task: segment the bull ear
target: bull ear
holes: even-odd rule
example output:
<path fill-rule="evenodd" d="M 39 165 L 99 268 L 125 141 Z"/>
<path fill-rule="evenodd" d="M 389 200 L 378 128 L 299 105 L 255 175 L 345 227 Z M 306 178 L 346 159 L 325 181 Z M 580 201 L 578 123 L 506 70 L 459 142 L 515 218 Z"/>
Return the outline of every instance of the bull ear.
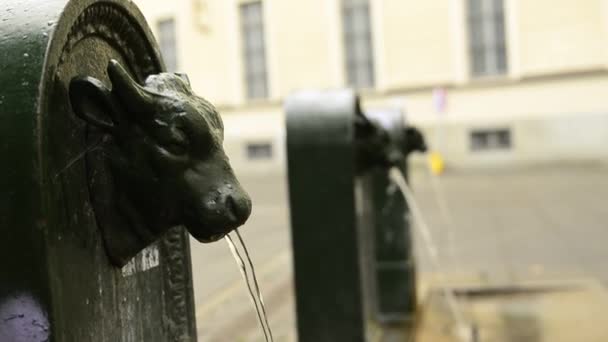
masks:
<path fill-rule="evenodd" d="M 91 77 L 76 77 L 70 82 L 69 91 L 69 96 L 72 108 L 75 114 L 80 118 L 92 125 L 99 128 L 110 132 L 114 130 L 115 125 L 112 119 L 117 115 L 110 90 L 99 80 Z"/>
<path fill-rule="evenodd" d="M 141 114 L 149 114 L 154 112 L 156 104 L 158 100 L 158 95 L 149 91 L 138 84 L 118 61 L 111 59 L 108 65 L 108 74 L 112 83 L 113 93 L 117 95 L 132 115 Z"/>

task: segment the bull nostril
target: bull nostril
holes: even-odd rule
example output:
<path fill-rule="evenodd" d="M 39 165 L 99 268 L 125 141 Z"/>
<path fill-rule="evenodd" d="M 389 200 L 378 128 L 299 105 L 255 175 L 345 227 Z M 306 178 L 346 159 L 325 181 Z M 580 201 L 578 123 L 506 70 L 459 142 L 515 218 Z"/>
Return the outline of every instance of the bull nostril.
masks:
<path fill-rule="evenodd" d="M 237 217 L 237 211 L 236 204 L 232 196 L 228 196 L 226 199 L 226 204 L 228 212 L 230 212 L 233 216 Z"/>
<path fill-rule="evenodd" d="M 236 221 L 240 224 L 244 223 L 248 218 L 251 212 L 251 207 L 249 198 L 236 198 L 232 196 L 227 196 L 226 200 L 226 204 L 229 210 L 233 215 Z"/>

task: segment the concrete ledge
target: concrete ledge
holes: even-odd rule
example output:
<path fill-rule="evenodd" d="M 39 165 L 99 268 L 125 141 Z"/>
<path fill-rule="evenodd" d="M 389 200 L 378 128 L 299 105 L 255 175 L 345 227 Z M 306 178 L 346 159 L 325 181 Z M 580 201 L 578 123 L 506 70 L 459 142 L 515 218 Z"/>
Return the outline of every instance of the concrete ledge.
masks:
<path fill-rule="evenodd" d="M 421 306 L 419 318 L 416 327 L 415 342 L 479 341 L 514 342 L 528 341 L 533 342 L 566 342 L 573 341 L 602 342 L 608 340 L 608 319 L 603 313 L 608 303 L 608 293 L 597 281 L 585 279 L 566 279 L 562 281 L 540 281 L 524 282 L 512 286 L 508 285 L 500 288 L 486 288 L 474 286 L 457 288 L 456 304 L 465 322 L 456 322 L 443 296 L 443 292 L 433 287 Z M 463 295 L 470 289 L 481 295 Z"/>

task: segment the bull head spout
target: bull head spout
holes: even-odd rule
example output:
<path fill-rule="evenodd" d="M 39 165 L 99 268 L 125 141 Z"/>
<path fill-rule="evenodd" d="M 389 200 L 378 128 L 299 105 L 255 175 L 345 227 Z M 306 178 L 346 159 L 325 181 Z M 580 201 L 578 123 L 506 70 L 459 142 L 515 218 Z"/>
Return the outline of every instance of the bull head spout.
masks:
<path fill-rule="evenodd" d="M 70 82 L 69 95 L 73 111 L 79 117 L 108 136 L 112 142 L 104 146 L 113 182 L 115 207 L 130 228 L 117 231 L 108 226 L 103 232 L 107 252 L 112 262 L 117 265 L 123 265 L 138 252 L 156 240 L 172 226 L 184 225 L 195 238 L 202 242 L 216 241 L 244 223 L 249 217 L 251 210 L 251 200 L 236 178 L 223 149 L 223 123 L 215 108 L 204 99 L 193 94 L 186 76 L 176 74 L 164 73 L 149 76 L 143 85 L 138 84 L 118 62 L 111 60 L 108 67 L 111 89 L 105 86 L 100 80 L 89 77 L 76 77 Z"/>
<path fill-rule="evenodd" d="M 420 131 L 414 127 L 407 127 L 395 134 L 390 134 L 388 130 L 377 122 L 369 118 L 362 112 L 358 109 L 355 118 L 355 136 L 356 158 L 355 163 L 357 174 L 360 175 L 375 167 L 388 168 L 402 164 L 412 152 L 426 152 L 427 148 L 424 137 Z"/>

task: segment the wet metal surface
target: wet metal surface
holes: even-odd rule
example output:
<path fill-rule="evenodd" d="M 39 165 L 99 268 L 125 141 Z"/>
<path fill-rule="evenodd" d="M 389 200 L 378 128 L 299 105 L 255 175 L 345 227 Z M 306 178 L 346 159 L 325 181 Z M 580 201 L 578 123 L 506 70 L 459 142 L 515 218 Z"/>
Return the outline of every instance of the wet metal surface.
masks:
<path fill-rule="evenodd" d="M 142 252 L 123 270 L 110 264 L 105 252 L 93 201 L 99 193 L 114 188 L 107 186 L 92 187 L 89 179 L 99 179 L 108 174 L 92 166 L 94 156 L 102 156 L 101 151 L 87 141 L 90 131 L 72 110 L 68 94 L 70 79 L 83 74 L 107 82 L 106 70 L 109 59 L 117 59 L 141 82 L 145 77 L 163 71 L 162 63 L 152 35 L 142 15 L 132 2 L 125 0 L 2 0 L 0 6 L 0 163 L 0 225 L 4 233 L 0 241 L 0 341 L 152 341 L 196 341 L 188 237 L 181 228 L 171 230 L 147 250 Z M 116 202 L 110 201 L 105 207 L 113 208 Z"/>

